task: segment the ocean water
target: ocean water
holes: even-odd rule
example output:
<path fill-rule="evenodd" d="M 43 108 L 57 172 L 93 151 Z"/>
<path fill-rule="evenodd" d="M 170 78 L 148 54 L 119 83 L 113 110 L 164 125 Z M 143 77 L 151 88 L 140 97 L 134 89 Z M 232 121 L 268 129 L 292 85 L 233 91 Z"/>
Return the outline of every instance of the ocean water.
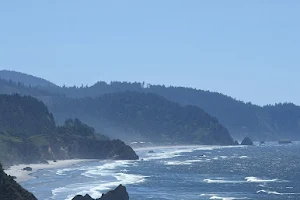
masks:
<path fill-rule="evenodd" d="M 277 200 L 300 200 L 300 142 L 287 145 L 281 145 L 274 143 L 268 143 L 264 146 L 242 147 L 197 146 L 179 147 L 155 147 L 136 150 L 140 157 L 140 161 L 102 161 L 84 162 L 65 168 L 59 169 L 41 170 L 33 174 L 38 178 L 22 183 L 23 187 L 34 193 L 39 200 L 63 200 L 70 199 L 77 194 L 89 194 L 95 198 L 99 198 L 102 193 L 114 188 L 120 184 L 124 184 L 127 188 L 131 200 L 200 200 L 209 199 L 232 200 L 238 199 Z M 147 153 L 152 149 L 155 153 Z"/>

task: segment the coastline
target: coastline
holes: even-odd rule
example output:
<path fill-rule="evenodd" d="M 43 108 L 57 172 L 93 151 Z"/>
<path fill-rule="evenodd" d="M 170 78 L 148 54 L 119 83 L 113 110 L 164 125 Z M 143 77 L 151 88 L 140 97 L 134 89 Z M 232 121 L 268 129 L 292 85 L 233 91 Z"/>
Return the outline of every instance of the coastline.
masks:
<path fill-rule="evenodd" d="M 11 175 L 9 176 L 14 176 L 16 177 L 15 181 L 19 183 L 22 182 L 30 180 L 35 178 L 37 178 L 31 175 L 39 170 L 65 167 L 69 167 L 69 166 L 77 164 L 81 162 L 92 161 L 91 159 L 71 159 L 69 160 L 57 160 L 56 162 L 52 161 L 48 161 L 48 164 L 44 163 L 38 164 L 22 164 L 10 166 L 8 169 L 4 170 L 6 174 Z M 26 171 L 22 169 L 26 167 L 28 167 L 32 168 L 32 171 Z"/>

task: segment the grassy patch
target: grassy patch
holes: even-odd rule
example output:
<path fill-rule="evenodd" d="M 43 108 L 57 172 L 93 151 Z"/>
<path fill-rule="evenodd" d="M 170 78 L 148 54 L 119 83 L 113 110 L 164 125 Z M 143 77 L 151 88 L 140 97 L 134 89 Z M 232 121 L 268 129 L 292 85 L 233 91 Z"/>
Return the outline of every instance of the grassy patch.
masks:
<path fill-rule="evenodd" d="M 28 139 L 32 141 L 33 144 L 39 147 L 48 145 L 48 142 L 46 136 L 41 134 L 42 135 L 35 135 L 28 138 Z"/>

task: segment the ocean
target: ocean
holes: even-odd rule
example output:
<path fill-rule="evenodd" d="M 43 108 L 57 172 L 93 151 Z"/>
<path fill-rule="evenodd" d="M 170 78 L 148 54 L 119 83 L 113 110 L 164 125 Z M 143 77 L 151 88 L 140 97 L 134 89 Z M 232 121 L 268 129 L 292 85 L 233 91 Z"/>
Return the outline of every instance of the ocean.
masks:
<path fill-rule="evenodd" d="M 36 178 L 20 184 L 30 191 L 40 200 L 69 200 L 77 194 L 89 194 L 94 198 L 98 198 L 104 193 L 121 184 L 126 186 L 131 200 L 197 200 L 214 199 L 227 200 L 244 199 L 267 200 L 300 200 L 300 141 L 292 144 L 282 145 L 275 143 L 267 143 L 263 146 L 234 146 L 230 147 L 216 146 L 194 146 L 152 147 L 135 149 L 140 157 L 140 161 L 94 161 L 84 162 L 65 168 L 40 170 L 33 174 Z"/>

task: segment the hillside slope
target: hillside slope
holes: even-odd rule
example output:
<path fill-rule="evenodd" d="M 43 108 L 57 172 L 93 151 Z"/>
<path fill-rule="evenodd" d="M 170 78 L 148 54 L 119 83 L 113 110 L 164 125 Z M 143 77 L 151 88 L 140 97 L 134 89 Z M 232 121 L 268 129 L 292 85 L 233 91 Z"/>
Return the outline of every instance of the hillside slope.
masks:
<path fill-rule="evenodd" d="M 249 136 L 255 140 L 278 140 L 284 138 L 288 138 L 298 140 L 300 139 L 300 107 L 291 103 L 280 104 L 264 106 L 263 107 L 240 101 L 219 93 L 183 87 L 167 87 L 159 85 L 145 85 L 144 83 L 112 82 L 108 84 L 104 82 L 99 82 L 94 85 L 89 87 L 81 88 L 72 87 L 68 88 L 63 88 L 63 91 L 67 96 L 75 98 L 90 97 L 96 97 L 108 93 L 114 93 L 128 91 L 133 91 L 153 93 L 163 96 L 167 99 L 181 104 L 182 105 L 194 105 L 199 107 L 211 115 L 215 117 L 229 130 L 233 137 L 241 140 L 244 136 Z"/>
<path fill-rule="evenodd" d="M 17 83 L 21 83 L 27 86 L 36 87 L 50 88 L 54 88 L 58 89 L 59 87 L 53 83 L 42 78 L 19 72 L 7 70 L 0 70 L 0 78 L 8 81 L 10 80 Z"/>
<path fill-rule="evenodd" d="M 198 144 L 219 144 L 228 145 L 233 144 L 233 140 L 226 129 L 218 122 L 216 118 L 212 117 L 201 109 L 195 106 L 181 106 L 158 95 L 149 93 L 127 92 L 122 93 L 116 93 L 108 94 L 95 98 L 72 99 L 63 97 L 54 101 L 49 107 L 54 114 L 55 118 L 76 117 L 80 117 L 85 121 L 96 122 L 99 129 L 103 129 L 106 134 L 126 140 L 131 139 L 139 139 L 159 143 L 165 142 L 175 143 Z"/>
<path fill-rule="evenodd" d="M 101 138 L 95 134 L 95 130 L 77 119 L 73 120 L 69 119 L 61 126 L 57 127 L 51 114 L 43 103 L 34 98 L 29 96 L 11 95 L 0 95 L 0 160 L 3 164 L 8 165 L 22 163 L 28 163 L 45 162 L 47 160 L 81 158 L 110 159 L 139 159 L 131 147 L 119 140 L 109 140 L 104 137 Z"/>
<path fill-rule="evenodd" d="M 159 85 L 147 85 L 143 83 L 113 82 L 109 84 L 103 82 L 99 82 L 92 86 L 88 87 L 61 87 L 53 89 L 39 87 L 35 88 L 30 88 L 14 83 L 2 82 L 3 87 L 0 80 L 0 93 L 11 93 L 15 92 L 29 94 L 34 96 L 42 100 L 48 105 L 56 103 L 54 99 L 58 96 L 64 96 L 72 98 L 83 98 L 90 97 L 94 98 L 104 94 L 131 91 L 154 93 L 162 96 L 169 100 L 185 105 L 191 105 L 198 106 L 211 115 L 217 118 L 230 132 L 233 137 L 240 140 L 246 136 L 250 136 L 253 140 L 277 140 L 285 138 L 296 140 L 300 140 L 300 107 L 296 105 L 289 103 L 266 106 L 263 107 L 239 101 L 228 96 L 218 93 L 190 88 L 180 87 L 167 87 Z M 93 125 L 98 123 L 90 119 L 86 122 L 92 122 Z"/>

